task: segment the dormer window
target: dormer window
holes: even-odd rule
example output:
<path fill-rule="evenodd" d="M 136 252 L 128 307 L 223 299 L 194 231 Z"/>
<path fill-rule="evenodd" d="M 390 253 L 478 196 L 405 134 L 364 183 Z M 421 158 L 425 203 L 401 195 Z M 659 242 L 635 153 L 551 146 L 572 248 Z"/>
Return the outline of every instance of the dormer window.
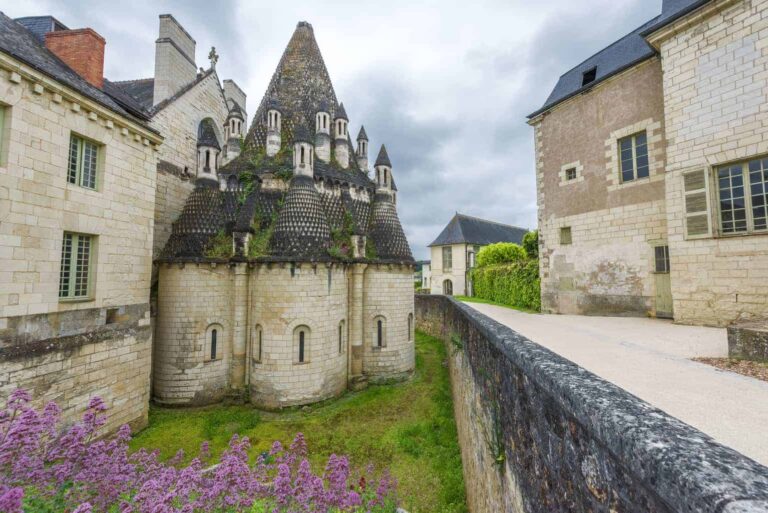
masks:
<path fill-rule="evenodd" d="M 594 67 L 584 72 L 583 73 L 582 83 L 582 87 L 587 85 L 595 81 L 597 68 L 595 67 Z"/>

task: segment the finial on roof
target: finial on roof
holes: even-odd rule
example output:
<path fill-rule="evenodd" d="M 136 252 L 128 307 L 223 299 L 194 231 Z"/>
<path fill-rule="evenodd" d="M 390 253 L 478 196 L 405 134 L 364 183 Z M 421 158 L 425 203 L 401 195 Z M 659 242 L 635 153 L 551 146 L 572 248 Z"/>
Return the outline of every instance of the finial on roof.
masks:
<path fill-rule="evenodd" d="M 338 109 L 336 110 L 335 119 L 343 119 L 348 121 L 348 119 L 343 103 L 344 102 L 340 103 Z"/>
<path fill-rule="evenodd" d="M 215 46 L 212 46 L 210 51 L 208 55 L 208 59 L 210 60 L 212 70 L 213 69 L 215 69 L 219 58 L 218 54 L 216 52 Z"/>
<path fill-rule="evenodd" d="M 299 21 L 297 24 L 297 29 L 300 28 L 308 28 L 309 30 L 313 30 L 313 28 L 311 24 L 309 22 L 305 21 Z"/>
<path fill-rule="evenodd" d="M 364 126 L 361 125 L 360 131 L 359 132 L 357 138 L 358 141 L 363 140 L 368 140 L 368 137 L 365 131 Z"/>
<path fill-rule="evenodd" d="M 388 156 L 386 148 L 383 143 L 376 159 L 375 166 L 383 166 L 392 167 L 390 160 Z"/>

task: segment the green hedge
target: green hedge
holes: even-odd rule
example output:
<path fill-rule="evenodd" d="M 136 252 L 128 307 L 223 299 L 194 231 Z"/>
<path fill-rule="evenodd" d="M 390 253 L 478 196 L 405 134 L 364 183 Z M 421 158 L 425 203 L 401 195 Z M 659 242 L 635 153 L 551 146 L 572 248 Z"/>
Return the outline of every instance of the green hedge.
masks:
<path fill-rule="evenodd" d="M 538 261 L 534 259 L 512 263 L 485 266 L 476 268 L 473 272 L 473 281 L 474 293 L 476 297 L 507 305 L 513 307 L 527 310 L 540 311 L 541 306 L 540 293 L 540 285 Z"/>

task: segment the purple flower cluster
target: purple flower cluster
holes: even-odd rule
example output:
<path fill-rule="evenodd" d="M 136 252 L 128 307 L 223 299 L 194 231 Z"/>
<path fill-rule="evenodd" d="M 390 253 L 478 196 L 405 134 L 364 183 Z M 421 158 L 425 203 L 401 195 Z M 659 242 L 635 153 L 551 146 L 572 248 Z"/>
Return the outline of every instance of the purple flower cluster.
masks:
<path fill-rule="evenodd" d="M 386 472 L 374 481 L 372 468 L 367 470 L 368 476 L 353 477 L 347 457 L 331 455 L 322 474 L 314 474 L 307 458 L 307 446 L 302 433 L 298 434 L 287 450 L 277 441 L 251 465 L 248 457 L 249 439 L 235 435 L 217 463 L 211 462 L 207 442 L 202 445 L 199 455 L 186 466 L 180 465 L 185 455 L 181 451 L 173 458 L 164 462 L 159 460 L 157 451 L 150 452 L 143 449 L 130 454 L 128 446 L 131 436 L 129 426 L 123 426 L 113 437 L 101 438 L 98 431 L 106 421 L 105 406 L 100 398 L 92 399 L 80 422 L 66 429 L 61 428 L 60 408 L 52 402 L 40 410 L 33 409 L 29 392 L 17 390 L 10 397 L 5 408 L 0 410 L 0 513 L 42 512 L 107 513 L 326 513 L 393 513 L 396 508 L 396 483 Z"/>

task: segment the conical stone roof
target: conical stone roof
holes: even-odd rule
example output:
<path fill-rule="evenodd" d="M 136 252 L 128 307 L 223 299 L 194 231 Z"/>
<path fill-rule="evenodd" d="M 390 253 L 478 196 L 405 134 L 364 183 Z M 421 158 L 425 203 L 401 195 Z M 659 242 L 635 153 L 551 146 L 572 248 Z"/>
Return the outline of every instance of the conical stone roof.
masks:
<path fill-rule="evenodd" d="M 378 258 L 386 260 L 413 260 L 410 248 L 398 217 L 395 205 L 389 192 L 377 192 L 374 198 L 371 220 L 371 225 L 369 229 L 369 242 L 374 244 Z"/>
<path fill-rule="evenodd" d="M 327 257 L 327 251 L 330 244 L 330 229 L 320 196 L 315 187 L 313 178 L 306 176 L 298 175 L 293 177 L 282 208 L 279 213 L 270 245 L 270 253 L 274 255 L 303 258 L 318 258 Z"/>
<path fill-rule="evenodd" d="M 381 148 L 376 159 L 375 166 L 385 166 L 392 167 L 390 160 L 387 153 L 385 145 L 382 144 Z"/>

